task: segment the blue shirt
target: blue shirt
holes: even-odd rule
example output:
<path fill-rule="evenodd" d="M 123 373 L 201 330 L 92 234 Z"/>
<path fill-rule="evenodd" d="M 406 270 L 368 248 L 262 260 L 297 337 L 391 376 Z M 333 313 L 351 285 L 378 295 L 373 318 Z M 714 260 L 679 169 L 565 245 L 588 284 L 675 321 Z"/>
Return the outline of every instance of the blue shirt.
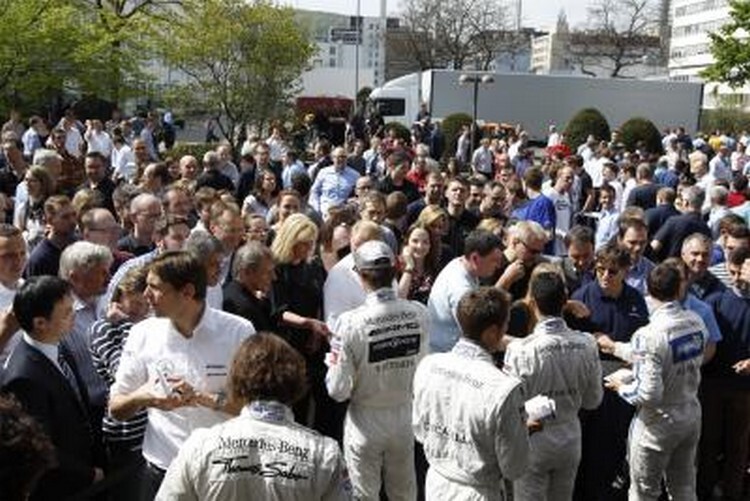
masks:
<path fill-rule="evenodd" d="M 689 292 L 686 297 L 682 302 L 683 307 L 696 313 L 704 322 L 708 331 L 709 337 L 708 342 L 717 343 L 722 340 L 722 334 L 713 311 L 709 305 Z"/>
<path fill-rule="evenodd" d="M 625 278 L 625 283 L 637 290 L 640 294 L 645 295 L 647 292 L 647 278 L 649 274 L 655 266 L 650 260 L 642 256 L 635 265 L 630 268 Z"/>
<path fill-rule="evenodd" d="M 467 272 L 462 257 L 457 257 L 447 264 L 437 277 L 430 293 L 428 301 L 428 311 L 430 323 L 429 344 L 431 352 L 449 352 L 458 341 L 461 331 L 456 318 L 458 302 L 466 292 L 476 289 L 479 285 L 478 280 Z"/>
<path fill-rule="evenodd" d="M 347 201 L 355 186 L 356 182 L 360 175 L 356 170 L 346 166 L 339 172 L 334 166 L 329 166 L 322 169 L 318 174 L 311 188 L 309 204 L 321 214 L 325 216 L 329 208 L 342 204 Z"/>
<path fill-rule="evenodd" d="M 571 298 L 584 303 L 592 313 L 590 319 L 598 331 L 602 332 L 610 336 L 614 341 L 629 342 L 632 335 L 637 329 L 647 324 L 649 320 L 649 315 L 646 303 L 643 296 L 634 288 L 625 283 L 619 297 L 613 298 L 606 296 L 596 280 L 578 289 Z"/>
<path fill-rule="evenodd" d="M 281 174 L 282 180 L 282 185 L 284 189 L 290 189 L 292 186 L 292 179 L 295 174 L 302 173 L 307 174 L 307 170 L 304 165 L 299 162 L 300 161 L 296 161 L 290 165 L 284 167 Z"/>
<path fill-rule="evenodd" d="M 704 377 L 721 378 L 724 386 L 730 388 L 750 390 L 750 377 L 738 375 L 731 367 L 739 361 L 750 357 L 750 298 L 739 294 L 734 289 L 725 289 L 723 292 L 711 295 L 705 302 L 712 307 L 723 336 L 722 342 L 718 343 L 715 357 L 704 367 Z"/>

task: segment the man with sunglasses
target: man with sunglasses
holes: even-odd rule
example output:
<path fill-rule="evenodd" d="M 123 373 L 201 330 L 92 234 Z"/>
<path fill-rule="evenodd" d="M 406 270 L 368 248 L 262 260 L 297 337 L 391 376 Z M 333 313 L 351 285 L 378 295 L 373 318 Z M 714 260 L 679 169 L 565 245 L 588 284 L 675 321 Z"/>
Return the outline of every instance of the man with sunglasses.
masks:
<path fill-rule="evenodd" d="M 610 391 L 605 394 L 602 403 L 597 410 L 581 412 L 582 438 L 582 455 L 578 473 L 575 499 L 599 499 L 618 500 L 627 498 L 621 476 L 624 472 L 628 429 L 633 413 L 633 408 Z M 631 266 L 631 255 L 625 247 L 613 242 L 597 250 L 595 261 L 595 280 L 577 290 L 571 297 L 588 306 L 593 332 L 603 333 L 613 340 L 627 343 L 637 329 L 648 323 L 649 316 L 646 303 L 642 294 L 625 282 Z M 609 354 L 601 354 L 602 372 L 606 376 L 623 367 L 624 363 Z M 603 443 L 609 444 L 602 448 Z"/>

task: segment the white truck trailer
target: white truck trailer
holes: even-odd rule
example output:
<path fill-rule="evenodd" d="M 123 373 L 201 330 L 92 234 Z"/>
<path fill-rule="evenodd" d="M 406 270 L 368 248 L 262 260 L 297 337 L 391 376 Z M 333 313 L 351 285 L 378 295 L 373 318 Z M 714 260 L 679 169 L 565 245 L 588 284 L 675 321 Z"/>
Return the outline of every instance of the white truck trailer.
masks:
<path fill-rule="evenodd" d="M 491 73 L 492 82 L 477 84 L 477 121 L 498 122 L 523 125 L 533 139 L 545 139 L 550 124 L 556 124 L 560 130 L 581 109 L 591 107 L 598 109 L 606 118 L 611 128 L 616 128 L 630 118 L 638 116 L 649 119 L 659 128 L 682 126 L 691 134 L 697 131 L 703 93 L 703 84 L 684 82 L 653 80 L 615 79 L 517 73 Z M 455 113 L 473 114 L 474 84 L 460 82 L 462 74 L 479 79 L 488 73 L 447 70 L 429 70 L 398 77 L 371 91 L 370 100 L 380 109 L 385 122 L 396 121 L 410 127 L 416 118 L 421 101 L 427 103 L 432 117 L 438 120 Z"/>

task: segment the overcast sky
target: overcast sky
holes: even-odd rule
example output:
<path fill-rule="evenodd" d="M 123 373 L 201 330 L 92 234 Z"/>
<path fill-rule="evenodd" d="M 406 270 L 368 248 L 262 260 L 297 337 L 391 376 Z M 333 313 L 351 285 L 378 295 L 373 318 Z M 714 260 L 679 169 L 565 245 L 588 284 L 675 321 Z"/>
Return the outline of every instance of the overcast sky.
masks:
<path fill-rule="evenodd" d="M 588 2 L 584 0 L 524 0 L 523 5 L 523 26 L 541 28 L 553 26 L 561 9 L 565 9 L 569 23 L 573 26 L 584 23 L 586 19 L 586 6 Z M 352 15 L 356 13 L 357 0 L 279 0 L 281 4 L 285 3 L 297 8 L 340 13 Z M 360 0 L 361 15 L 372 16 L 379 15 L 380 0 Z M 387 0 L 387 14 L 396 14 L 402 6 L 402 0 Z M 504 0 L 514 4 L 516 0 Z"/>

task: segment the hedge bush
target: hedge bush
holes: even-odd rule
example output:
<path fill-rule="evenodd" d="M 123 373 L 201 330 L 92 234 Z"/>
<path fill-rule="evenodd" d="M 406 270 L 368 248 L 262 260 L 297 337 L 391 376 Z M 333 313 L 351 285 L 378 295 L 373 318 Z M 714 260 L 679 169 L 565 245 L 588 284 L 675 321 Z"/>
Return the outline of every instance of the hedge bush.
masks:
<path fill-rule="evenodd" d="M 470 126 L 472 122 L 472 117 L 465 113 L 458 113 L 449 115 L 443 119 L 441 126 L 446 142 L 446 146 L 444 155 L 447 159 L 455 156 L 457 140 L 463 126 Z"/>
<path fill-rule="evenodd" d="M 611 135 L 609 124 L 604 116 L 596 108 L 586 108 L 578 112 L 570 119 L 564 132 L 564 139 L 566 144 L 575 152 L 580 145 L 586 142 L 589 135 L 593 136 L 599 140 L 609 140 Z"/>
<path fill-rule="evenodd" d="M 661 135 L 658 129 L 650 120 L 640 117 L 635 117 L 628 120 L 620 126 L 620 141 L 625 145 L 626 151 L 636 151 L 638 143 L 642 142 L 647 152 L 653 154 L 659 154 L 663 153 Z"/>
<path fill-rule="evenodd" d="M 177 142 L 172 149 L 168 150 L 164 155 L 164 157 L 170 157 L 176 159 L 178 159 L 186 155 L 191 155 L 201 161 L 205 153 L 209 151 L 213 151 L 216 147 L 217 143 L 212 144 L 206 143 L 197 143 Z"/>
<path fill-rule="evenodd" d="M 750 131 L 750 113 L 738 109 L 724 108 L 718 108 L 716 109 L 705 109 L 701 110 L 700 117 L 699 130 L 708 133 L 712 132 L 718 129 L 732 134 L 738 134 L 746 130 Z"/>

